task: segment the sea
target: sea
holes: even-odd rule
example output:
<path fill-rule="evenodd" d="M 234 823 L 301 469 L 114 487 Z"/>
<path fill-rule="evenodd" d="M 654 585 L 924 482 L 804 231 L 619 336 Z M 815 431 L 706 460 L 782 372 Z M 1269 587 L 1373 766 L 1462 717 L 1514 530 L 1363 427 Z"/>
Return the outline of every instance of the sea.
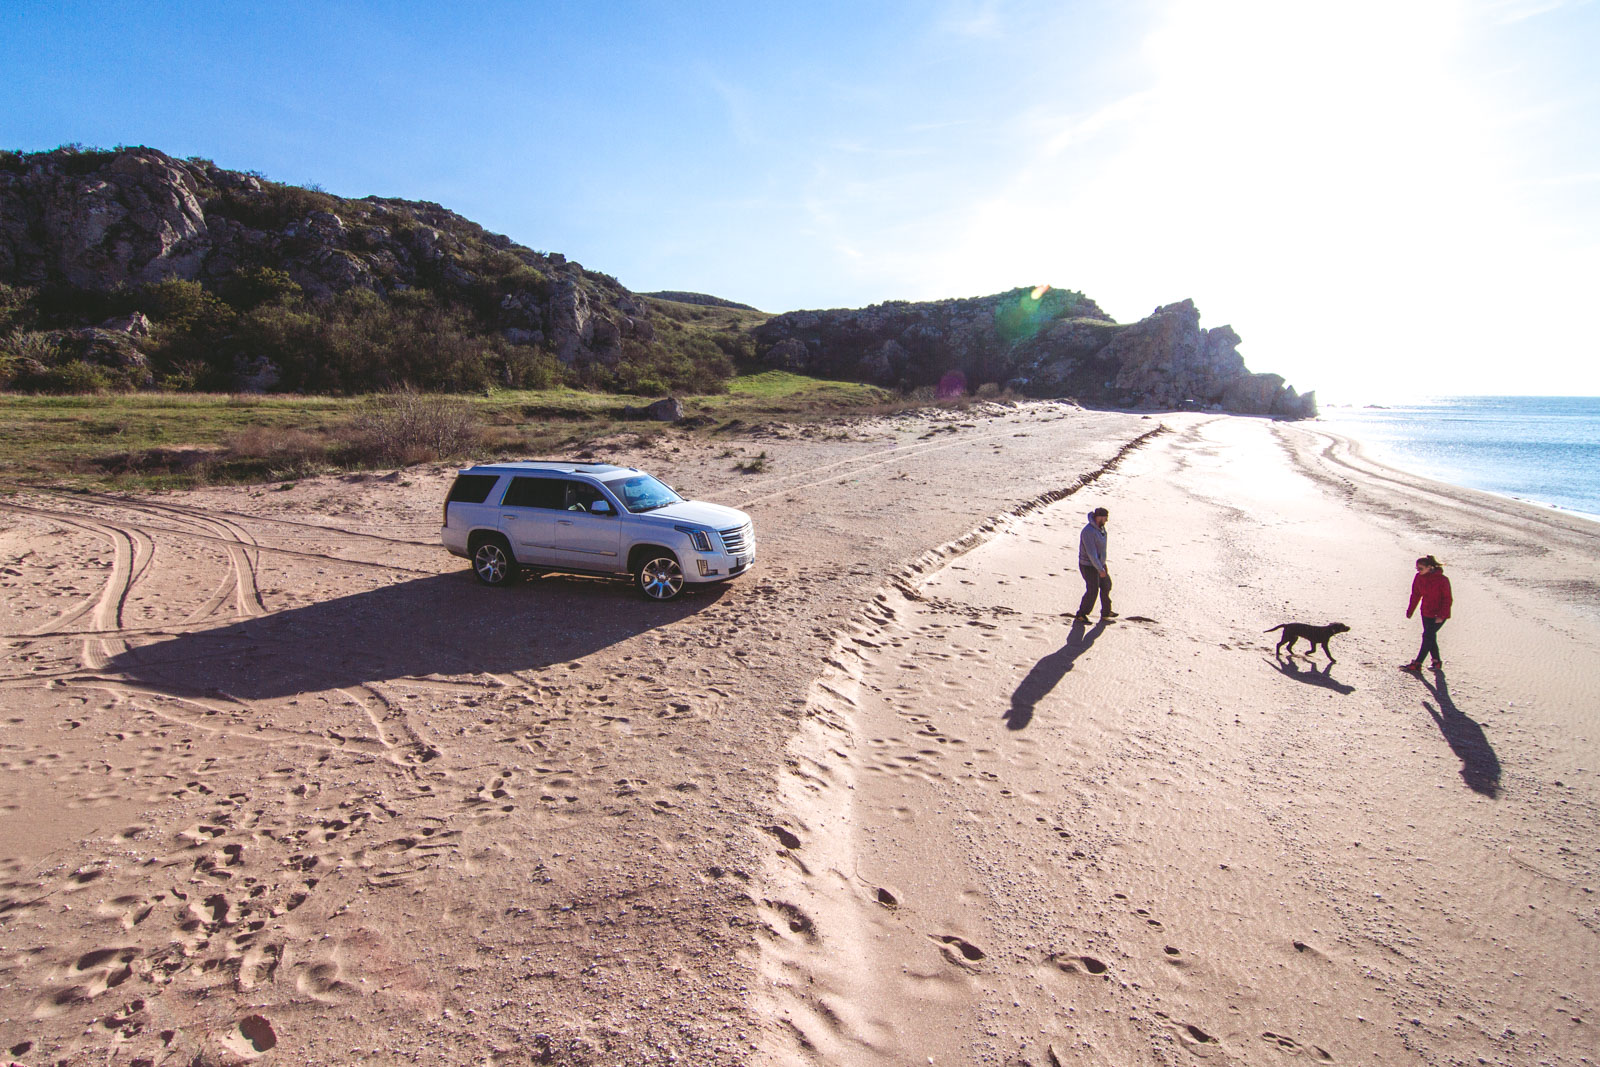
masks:
<path fill-rule="evenodd" d="M 1369 456 L 1388 465 L 1438 480 L 1571 512 L 1600 522 L 1600 397 L 1475 396 L 1471 397 L 1434 397 L 1387 405 L 1324 407 L 1320 421 L 1331 430 L 1359 441 Z"/>

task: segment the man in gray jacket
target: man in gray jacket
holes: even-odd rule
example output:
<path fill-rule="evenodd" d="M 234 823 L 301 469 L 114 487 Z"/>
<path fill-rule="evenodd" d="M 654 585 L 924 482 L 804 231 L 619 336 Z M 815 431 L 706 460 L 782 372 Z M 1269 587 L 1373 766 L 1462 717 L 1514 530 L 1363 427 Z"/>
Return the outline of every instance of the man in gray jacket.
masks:
<path fill-rule="evenodd" d="M 1075 615 L 1075 621 L 1089 622 L 1089 613 L 1097 596 L 1100 600 L 1102 621 L 1118 617 L 1111 605 L 1110 594 L 1112 584 L 1108 571 L 1107 556 L 1108 536 L 1105 529 L 1109 514 L 1107 508 L 1098 507 L 1088 514 L 1088 521 L 1080 535 L 1079 568 L 1086 585 L 1085 592 Z"/>

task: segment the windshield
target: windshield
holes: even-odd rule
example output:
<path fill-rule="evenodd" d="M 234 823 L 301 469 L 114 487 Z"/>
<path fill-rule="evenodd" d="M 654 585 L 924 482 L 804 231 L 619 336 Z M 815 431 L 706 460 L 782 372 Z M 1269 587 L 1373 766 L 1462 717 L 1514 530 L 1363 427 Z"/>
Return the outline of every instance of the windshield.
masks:
<path fill-rule="evenodd" d="M 674 491 L 653 477 L 643 474 L 606 482 L 607 486 L 618 497 L 629 512 L 640 513 L 663 507 L 682 500 Z"/>

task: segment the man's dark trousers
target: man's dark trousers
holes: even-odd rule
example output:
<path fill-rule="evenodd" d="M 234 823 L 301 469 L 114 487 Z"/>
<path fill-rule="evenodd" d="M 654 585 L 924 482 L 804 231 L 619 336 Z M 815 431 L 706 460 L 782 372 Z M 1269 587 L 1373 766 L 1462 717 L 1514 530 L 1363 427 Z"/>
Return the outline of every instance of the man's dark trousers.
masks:
<path fill-rule="evenodd" d="M 1110 598 L 1112 584 L 1109 574 L 1101 575 L 1097 568 L 1080 564 L 1080 570 L 1086 585 L 1086 589 L 1077 611 L 1077 615 L 1087 615 L 1093 606 L 1097 595 L 1100 601 L 1102 615 L 1109 614 L 1112 610 Z"/>

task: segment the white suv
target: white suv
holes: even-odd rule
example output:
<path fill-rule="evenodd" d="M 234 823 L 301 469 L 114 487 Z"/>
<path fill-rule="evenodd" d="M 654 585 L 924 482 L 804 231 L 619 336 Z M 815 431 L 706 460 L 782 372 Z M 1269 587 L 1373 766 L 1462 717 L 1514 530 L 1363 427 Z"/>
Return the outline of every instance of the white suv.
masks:
<path fill-rule="evenodd" d="M 460 470 L 445 502 L 442 542 L 451 553 L 469 559 L 479 581 L 495 587 L 513 582 L 521 570 L 631 576 L 642 594 L 654 600 L 672 600 L 686 583 L 719 582 L 748 571 L 756 556 L 753 523 L 743 511 L 711 503 L 685 500 L 664 483 L 636 469 L 609 465 L 553 462 L 505 462 Z"/>

